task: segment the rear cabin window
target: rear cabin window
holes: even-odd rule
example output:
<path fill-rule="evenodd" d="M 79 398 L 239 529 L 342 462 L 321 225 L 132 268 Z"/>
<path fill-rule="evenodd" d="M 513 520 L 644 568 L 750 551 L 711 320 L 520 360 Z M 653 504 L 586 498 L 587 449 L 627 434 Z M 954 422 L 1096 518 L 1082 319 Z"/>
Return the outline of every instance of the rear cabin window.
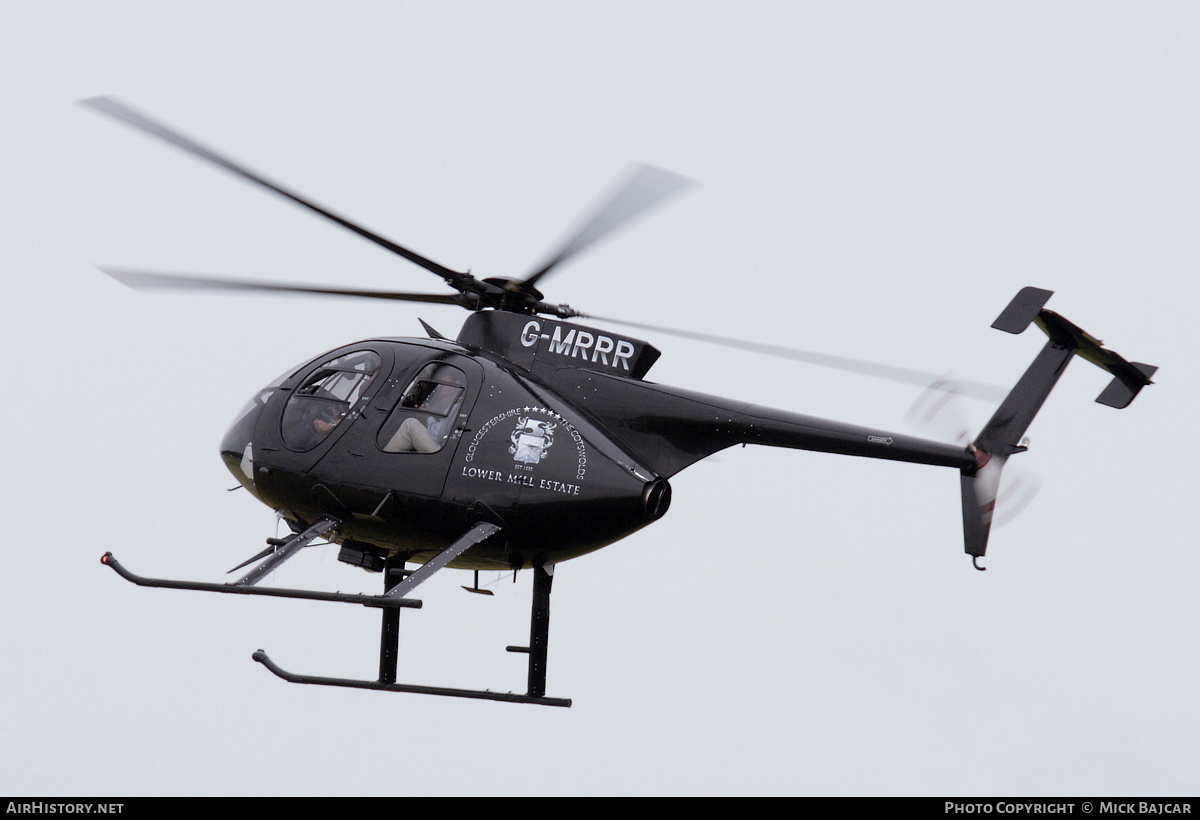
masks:
<path fill-rule="evenodd" d="M 284 409 L 282 421 L 282 434 L 284 442 L 290 449 L 298 451 L 309 450 L 321 443 L 337 428 L 366 393 L 381 367 L 381 358 L 372 351 L 357 351 L 332 360 L 320 366 L 293 393 Z"/>
<path fill-rule="evenodd" d="M 381 428 L 377 441 L 379 447 L 386 452 L 396 453 L 405 452 L 434 453 L 442 449 L 454 428 L 465 395 L 467 383 L 463 372 L 452 366 L 436 362 L 425 366 L 409 384 L 391 415 Z"/>

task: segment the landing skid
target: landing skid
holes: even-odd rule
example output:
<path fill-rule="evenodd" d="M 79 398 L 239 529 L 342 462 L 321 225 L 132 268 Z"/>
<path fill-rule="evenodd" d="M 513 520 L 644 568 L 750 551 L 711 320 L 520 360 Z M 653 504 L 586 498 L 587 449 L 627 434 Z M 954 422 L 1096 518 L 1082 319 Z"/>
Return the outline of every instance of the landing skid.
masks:
<path fill-rule="evenodd" d="M 273 662 L 262 649 L 253 653 L 252 658 L 263 665 L 277 676 L 291 683 L 312 684 L 395 692 L 399 692 L 501 701 L 515 703 L 525 703 L 550 706 L 569 707 L 573 704 L 570 699 L 543 697 L 538 697 L 527 694 L 504 693 L 487 690 L 469 690 L 372 681 L 323 677 L 294 674 L 283 669 Z"/>
<path fill-rule="evenodd" d="M 351 603 L 372 607 L 387 609 L 412 608 L 418 609 L 423 606 L 420 600 L 358 594 L 336 593 L 298 589 L 248 586 L 244 585 L 195 582 L 150 578 L 135 574 L 122 565 L 110 552 L 101 557 L 101 563 L 111 568 L 128 581 L 141 586 L 175 589 L 183 589 L 245 595 L 251 595 Z"/>
<path fill-rule="evenodd" d="M 339 523 L 332 519 L 323 520 L 281 543 L 260 566 L 234 584 L 220 584 L 148 578 L 134 574 L 124 567 L 108 552 L 101 561 L 127 580 L 141 586 L 354 603 L 382 609 L 379 680 L 371 681 L 294 674 L 279 667 L 260 648 L 251 657 L 283 680 L 296 683 L 456 697 L 563 707 L 571 707 L 571 699 L 545 697 L 550 593 L 553 576 L 553 564 L 534 566 L 529 647 L 508 646 L 507 651 L 528 654 L 528 691 L 524 694 L 425 686 L 397 683 L 400 608 L 421 608 L 421 601 L 404 597 L 430 576 L 471 547 L 502 529 L 490 523 L 479 523 L 453 544 L 415 572 L 405 571 L 402 556 L 390 557 L 384 567 L 385 593 L 377 596 L 254 586 L 258 581 L 317 537 L 331 532 Z M 252 563 L 268 553 L 263 553 L 246 563 Z"/>

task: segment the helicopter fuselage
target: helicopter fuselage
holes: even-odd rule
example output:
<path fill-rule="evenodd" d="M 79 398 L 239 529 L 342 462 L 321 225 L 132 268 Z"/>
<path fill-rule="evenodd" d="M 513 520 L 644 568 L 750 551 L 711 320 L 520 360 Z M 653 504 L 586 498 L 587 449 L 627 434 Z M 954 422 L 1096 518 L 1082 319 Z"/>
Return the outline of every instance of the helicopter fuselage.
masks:
<path fill-rule="evenodd" d="M 585 316 L 568 305 L 546 303 L 539 287 L 556 268 L 689 185 L 687 180 L 648 166 L 637 167 L 545 261 L 522 278 L 483 278 L 445 267 L 310 200 L 111 97 L 97 97 L 81 103 L 299 205 L 439 277 L 453 292 L 419 293 L 241 280 L 108 268 L 106 274 L 133 287 L 314 294 L 460 306 L 472 312 L 453 343 L 426 326 L 430 339 L 370 339 L 337 349 L 309 361 L 256 394 L 221 441 L 222 459 L 243 486 L 289 521 L 293 531 L 238 567 L 261 562 L 234 583 L 222 584 L 139 577 L 106 553 L 101 561 L 137 585 L 361 604 L 382 609 L 379 675 L 374 681 L 295 675 L 277 667 L 261 649 L 252 657 L 290 682 L 563 706 L 570 700 L 545 697 L 550 597 L 555 564 L 605 546 L 662 517 L 670 506 L 671 476 L 706 456 L 741 442 L 951 467 L 960 472 L 965 551 L 981 571 L 1004 460 L 1026 449 L 1023 434 L 1075 354 L 1115 377 L 1096 401 L 1119 409 L 1128 405 L 1156 371 L 1153 365 L 1127 361 L 1045 306 L 1051 291 L 1024 287 L 992 326 L 1015 335 L 1035 323 L 1049 340 L 973 442 L 964 446 L 924 440 L 644 382 L 659 352 L 646 342 L 560 320 Z M 506 648 L 529 656 L 526 694 L 409 685 L 397 682 L 399 609 L 421 607 L 411 593 L 444 566 L 472 569 L 533 569 L 529 645 Z M 385 592 L 379 596 L 257 586 L 258 582 L 319 537 L 341 544 L 340 560 L 383 573 Z M 831 357 L 617 320 L 601 320 L 880 375 L 880 368 Z M 882 369 L 908 383 L 920 373 L 888 367 Z"/>
<path fill-rule="evenodd" d="M 645 382 L 642 378 L 659 353 L 646 342 L 547 319 L 488 311 L 472 314 L 456 342 L 440 339 L 388 338 L 365 340 L 322 354 L 258 394 L 230 428 L 220 448 L 228 468 L 249 491 L 301 529 L 324 516 L 338 518 L 342 560 L 376 570 L 393 552 L 422 564 L 481 520 L 503 527 L 503 536 L 477 545 L 449 565 L 471 569 L 501 569 L 561 562 L 615 542 L 660 518 L 671 504 L 668 478 L 695 461 L 737 443 L 753 443 L 897 459 L 970 469 L 974 460 L 963 448 L 769 409 Z"/>
<path fill-rule="evenodd" d="M 339 534 L 351 557 L 357 549 L 371 568 L 371 557 L 399 551 L 418 563 L 439 551 L 479 520 L 503 525 L 506 537 L 476 547 L 452 566 L 494 570 L 564 560 L 614 542 L 662 516 L 669 504 L 670 489 L 664 477 L 562 397 L 531 375 L 455 343 L 430 339 L 372 339 L 339 348 L 300 367 L 281 382 L 261 391 L 227 433 L 220 450 L 231 471 L 255 496 L 301 525 L 330 514 L 342 521 Z M 337 371 L 330 363 L 356 356 L 360 386 L 354 395 L 323 394 L 331 373 L 353 380 L 356 370 Z M 431 369 L 443 383 L 433 385 L 455 396 L 440 409 L 412 398 Z M 427 434 L 441 423 L 441 436 L 423 436 L 438 446 L 418 449 L 409 442 L 396 442 L 405 423 Z M 336 405 L 332 426 L 310 435 L 305 426 L 323 422 L 303 405 Z"/>

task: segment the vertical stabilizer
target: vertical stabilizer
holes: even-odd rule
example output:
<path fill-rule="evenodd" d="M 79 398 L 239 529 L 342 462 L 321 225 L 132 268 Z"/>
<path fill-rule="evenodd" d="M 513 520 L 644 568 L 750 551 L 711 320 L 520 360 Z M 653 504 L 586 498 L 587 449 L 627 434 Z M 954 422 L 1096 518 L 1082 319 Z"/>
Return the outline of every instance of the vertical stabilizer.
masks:
<path fill-rule="evenodd" d="M 1100 341 L 1059 315 L 1043 308 L 1053 292 L 1036 288 L 1023 288 L 991 326 L 1018 335 L 1033 322 L 1047 334 L 1048 341 L 1033 362 L 1015 385 L 969 448 L 975 455 L 976 467 L 962 471 L 961 482 L 965 551 L 976 560 L 985 554 L 1002 468 L 1008 457 L 1026 449 L 1020 440 L 1073 357 L 1077 355 L 1111 373 L 1115 378 L 1095 401 L 1119 409 L 1127 406 L 1156 371 L 1154 366 L 1131 362 L 1103 347 Z"/>

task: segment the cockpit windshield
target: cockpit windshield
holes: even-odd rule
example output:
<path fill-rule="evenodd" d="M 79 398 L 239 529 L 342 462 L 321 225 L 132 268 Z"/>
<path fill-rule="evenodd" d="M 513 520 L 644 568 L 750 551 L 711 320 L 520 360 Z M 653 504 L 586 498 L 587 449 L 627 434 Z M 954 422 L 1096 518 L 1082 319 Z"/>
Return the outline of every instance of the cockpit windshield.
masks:
<path fill-rule="evenodd" d="M 381 359 L 375 352 L 364 350 L 351 353 L 332 360 L 317 368 L 293 393 L 284 409 L 282 421 L 282 433 L 284 442 L 290 449 L 300 451 L 308 450 L 320 443 L 338 426 L 356 404 L 362 399 L 381 367 Z"/>

